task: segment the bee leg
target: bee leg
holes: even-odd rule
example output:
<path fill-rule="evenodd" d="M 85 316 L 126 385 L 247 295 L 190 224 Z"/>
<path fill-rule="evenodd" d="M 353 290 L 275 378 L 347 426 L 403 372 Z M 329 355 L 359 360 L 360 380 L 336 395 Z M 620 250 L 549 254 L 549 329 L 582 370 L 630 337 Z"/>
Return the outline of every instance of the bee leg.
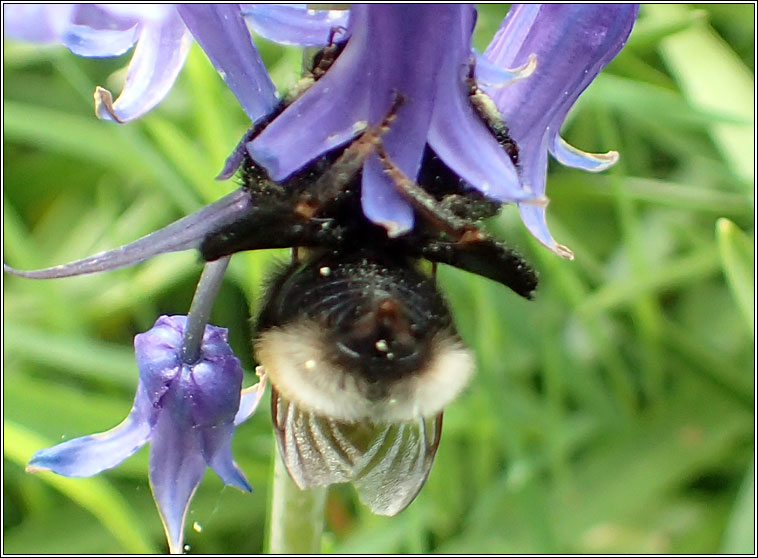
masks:
<path fill-rule="evenodd" d="M 334 40 L 335 35 L 341 31 L 345 31 L 345 27 L 337 26 L 330 29 L 329 41 L 328 45 L 316 51 L 315 55 L 310 56 L 314 49 L 305 49 L 303 57 L 303 66 L 306 71 L 298 81 L 285 95 L 285 104 L 290 104 L 293 102 L 305 92 L 317 81 L 326 74 L 328 70 L 334 63 L 346 45 L 346 40 L 337 44 Z"/>
<path fill-rule="evenodd" d="M 394 163 L 380 146 L 378 150 L 379 158 L 398 191 L 407 199 L 414 209 L 436 229 L 450 236 L 452 240 L 420 234 L 413 234 L 403 240 L 407 249 L 432 262 L 444 263 L 497 281 L 507 286 L 523 297 L 530 298 L 537 285 L 536 274 L 526 261 L 517 253 L 503 244 L 497 242 L 469 221 L 458 216 L 447 206 L 439 202 L 421 186 L 408 178 Z"/>
<path fill-rule="evenodd" d="M 397 190 L 413 207 L 417 212 L 437 229 L 446 233 L 459 241 L 466 242 L 472 242 L 484 237 L 484 233 L 471 223 L 455 214 L 450 208 L 442 204 L 422 187 L 408 178 L 386 153 L 381 145 L 377 150 L 380 161 L 385 166 L 385 171 L 392 181 Z"/>
<path fill-rule="evenodd" d="M 469 98 L 472 106 L 483 122 L 506 152 L 515 166 L 518 162 L 519 148 L 515 141 L 511 138 L 508 128 L 500 112 L 491 97 L 480 88 L 477 83 L 474 75 L 475 65 L 475 60 L 473 56 L 469 66 L 469 71 L 466 80 L 469 90 Z"/>
<path fill-rule="evenodd" d="M 368 128 L 355 140 L 350 144 L 330 167 L 318 178 L 313 186 L 304 194 L 296 205 L 296 213 L 305 218 L 312 218 L 323 208 L 339 198 L 347 189 L 361 170 L 366 159 L 380 148 L 382 136 L 388 131 L 392 122 L 396 118 L 397 112 L 404 101 L 404 97 L 396 92 L 393 99 L 391 107 L 383 119 L 375 125 Z"/>
<path fill-rule="evenodd" d="M 329 41 L 328 45 L 322 49 L 314 56 L 313 63 L 313 69 L 310 71 L 315 82 L 322 77 L 334 63 L 346 44 L 346 42 L 336 43 L 333 39 L 338 32 L 346 32 L 345 28 L 341 26 L 331 28 L 329 36 Z"/>
<path fill-rule="evenodd" d="M 508 287 L 521 296 L 531 300 L 538 283 L 536 272 L 531 267 L 517 252 L 489 237 L 484 237 L 475 242 L 453 242 L 437 238 L 424 238 L 411 240 L 416 244 L 415 249 L 420 256 L 434 263 L 443 263 L 496 281 Z"/>

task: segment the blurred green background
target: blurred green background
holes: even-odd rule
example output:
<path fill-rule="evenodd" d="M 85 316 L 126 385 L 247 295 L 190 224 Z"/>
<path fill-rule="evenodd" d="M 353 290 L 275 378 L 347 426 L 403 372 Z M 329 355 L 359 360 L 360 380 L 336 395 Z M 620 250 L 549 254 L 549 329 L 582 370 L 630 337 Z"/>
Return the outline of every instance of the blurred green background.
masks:
<path fill-rule="evenodd" d="M 563 131 L 567 141 L 587 151 L 619 150 L 622 160 L 611 170 L 596 176 L 550 163 L 548 220 L 556 239 L 574 249 L 576 260 L 563 261 L 530 239 L 512 206 L 490 224 L 494 233 L 520 249 L 539 271 L 542 283 L 534 302 L 526 302 L 498 284 L 443 266 L 438 273 L 463 337 L 477 351 L 478 374 L 468 391 L 446 411 L 442 442 L 428 482 L 411 507 L 396 519 L 371 516 L 348 486 L 333 487 L 327 505 L 326 552 L 391 553 L 752 553 L 754 520 L 754 5 L 645 5 L 627 47 L 582 96 Z M 118 92 L 127 59 L 80 59 L 64 49 L 4 43 L 3 260 L 23 270 L 51 266 L 132 241 L 222 196 L 237 184 L 212 180 L 248 125 L 242 110 L 197 46 L 169 97 L 146 117 L 122 127 L 95 119 L 91 96 L 97 83 Z M 4 418 L 4 553 L 131 553 L 167 550 L 147 482 L 147 449 L 98 477 L 81 480 L 23 472 L 31 453 L 61 440 L 111 428 L 129 412 L 137 377 L 131 346 L 134 334 L 149 329 L 159 314 L 186 314 L 201 267 L 194 253 L 167 254 L 135 267 L 99 275 L 42 282 L 4 276 Z M 266 405 L 236 432 L 233 452 L 255 490 L 251 496 L 226 487 L 209 471 L 188 513 L 186 541 L 192 553 L 261 553 L 274 444 Z M 246 386 L 254 382 L 249 319 L 271 260 L 287 252 L 236 254 L 211 320 L 231 330 L 231 342 L 247 369 Z M 283 91 L 297 79 L 301 51 L 258 41 L 276 83 Z M 501 21 L 505 6 L 482 7 L 475 45 L 481 52 Z"/>

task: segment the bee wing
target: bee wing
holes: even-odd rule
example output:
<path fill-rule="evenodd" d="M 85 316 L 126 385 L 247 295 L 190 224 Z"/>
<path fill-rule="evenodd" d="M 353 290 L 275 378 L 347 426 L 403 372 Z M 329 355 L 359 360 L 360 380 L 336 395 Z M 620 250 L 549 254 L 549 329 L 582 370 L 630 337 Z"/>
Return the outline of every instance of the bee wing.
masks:
<path fill-rule="evenodd" d="M 431 419 L 418 418 L 416 422 L 383 425 L 381 437 L 377 439 L 371 453 L 364 456 L 352 481 L 358 491 L 360 500 L 376 514 L 388 516 L 393 516 L 406 508 L 415 498 L 423 486 L 429 474 L 440 440 L 442 421 L 442 413 Z"/>
<path fill-rule="evenodd" d="M 279 395 L 278 390 L 272 389 L 272 415 L 279 452 L 292 479 L 302 489 L 350 481 L 353 475 L 354 463 L 360 456 L 348 446 L 344 447 L 332 441 L 330 421 L 301 409 Z"/>
<path fill-rule="evenodd" d="M 426 481 L 440 440 L 442 413 L 431 419 L 420 419 L 411 423 L 385 424 L 352 424 L 335 421 L 304 411 L 280 396 L 276 390 L 272 388 L 272 413 L 280 454 L 292 479 L 302 489 L 351 481 L 356 487 L 361 501 L 376 514 L 390 516 L 397 514 L 411 503 Z"/>

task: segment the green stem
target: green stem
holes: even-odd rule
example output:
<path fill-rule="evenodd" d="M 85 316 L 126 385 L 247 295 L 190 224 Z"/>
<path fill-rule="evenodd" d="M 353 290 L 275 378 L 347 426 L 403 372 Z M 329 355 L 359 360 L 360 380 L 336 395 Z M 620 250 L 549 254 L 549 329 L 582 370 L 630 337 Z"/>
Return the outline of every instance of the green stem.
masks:
<path fill-rule="evenodd" d="M 311 554 L 320 553 L 324 518 L 324 512 L 327 489 L 323 487 L 306 490 L 300 490 L 291 479 L 276 449 L 274 459 L 272 492 L 269 527 L 268 552 L 272 554 Z"/>
<path fill-rule="evenodd" d="M 200 278 L 188 315 L 182 346 L 182 359 L 184 363 L 193 364 L 199 359 L 206 326 L 210 317 L 212 308 L 222 283 L 223 277 L 231 256 L 227 256 L 218 260 L 206 263 Z"/>

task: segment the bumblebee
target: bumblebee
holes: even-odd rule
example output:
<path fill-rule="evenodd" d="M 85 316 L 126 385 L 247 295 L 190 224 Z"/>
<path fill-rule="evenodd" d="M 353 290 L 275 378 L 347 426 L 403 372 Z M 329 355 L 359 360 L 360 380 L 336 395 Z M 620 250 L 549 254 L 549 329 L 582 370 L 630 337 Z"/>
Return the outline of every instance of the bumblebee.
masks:
<path fill-rule="evenodd" d="M 474 372 L 474 357 L 457 334 L 449 309 L 432 275 L 421 270 L 420 260 L 450 265 L 496 280 L 529 299 L 537 285 L 536 274 L 519 255 L 481 230 L 475 221 L 497 214 L 501 204 L 475 191 L 446 166 L 427 145 L 417 181 L 408 179 L 383 150 L 381 139 L 404 104 L 398 94 L 384 119 L 346 146 L 322 157 L 283 183 L 273 183 L 243 149 L 240 177 L 249 200 L 247 214 L 205 236 L 199 248 L 206 261 L 244 250 L 293 248 L 292 262 L 280 266 L 271 276 L 255 328 L 254 353 L 272 384 L 271 410 L 279 452 L 293 481 L 302 489 L 351 481 L 362 500 L 374 513 L 392 516 L 412 503 L 428 476 L 441 437 L 443 409 L 464 390 Z M 413 230 L 395 239 L 365 217 L 360 206 L 361 168 L 370 155 L 377 154 L 397 190 L 411 203 L 416 217 Z M 482 93 L 471 86 L 472 104 L 515 162 L 519 154 L 506 129 L 481 100 Z M 313 81 L 325 72 L 333 49 L 322 52 Z M 248 142 L 265 128 L 266 121 L 250 130 L 241 141 Z"/>

